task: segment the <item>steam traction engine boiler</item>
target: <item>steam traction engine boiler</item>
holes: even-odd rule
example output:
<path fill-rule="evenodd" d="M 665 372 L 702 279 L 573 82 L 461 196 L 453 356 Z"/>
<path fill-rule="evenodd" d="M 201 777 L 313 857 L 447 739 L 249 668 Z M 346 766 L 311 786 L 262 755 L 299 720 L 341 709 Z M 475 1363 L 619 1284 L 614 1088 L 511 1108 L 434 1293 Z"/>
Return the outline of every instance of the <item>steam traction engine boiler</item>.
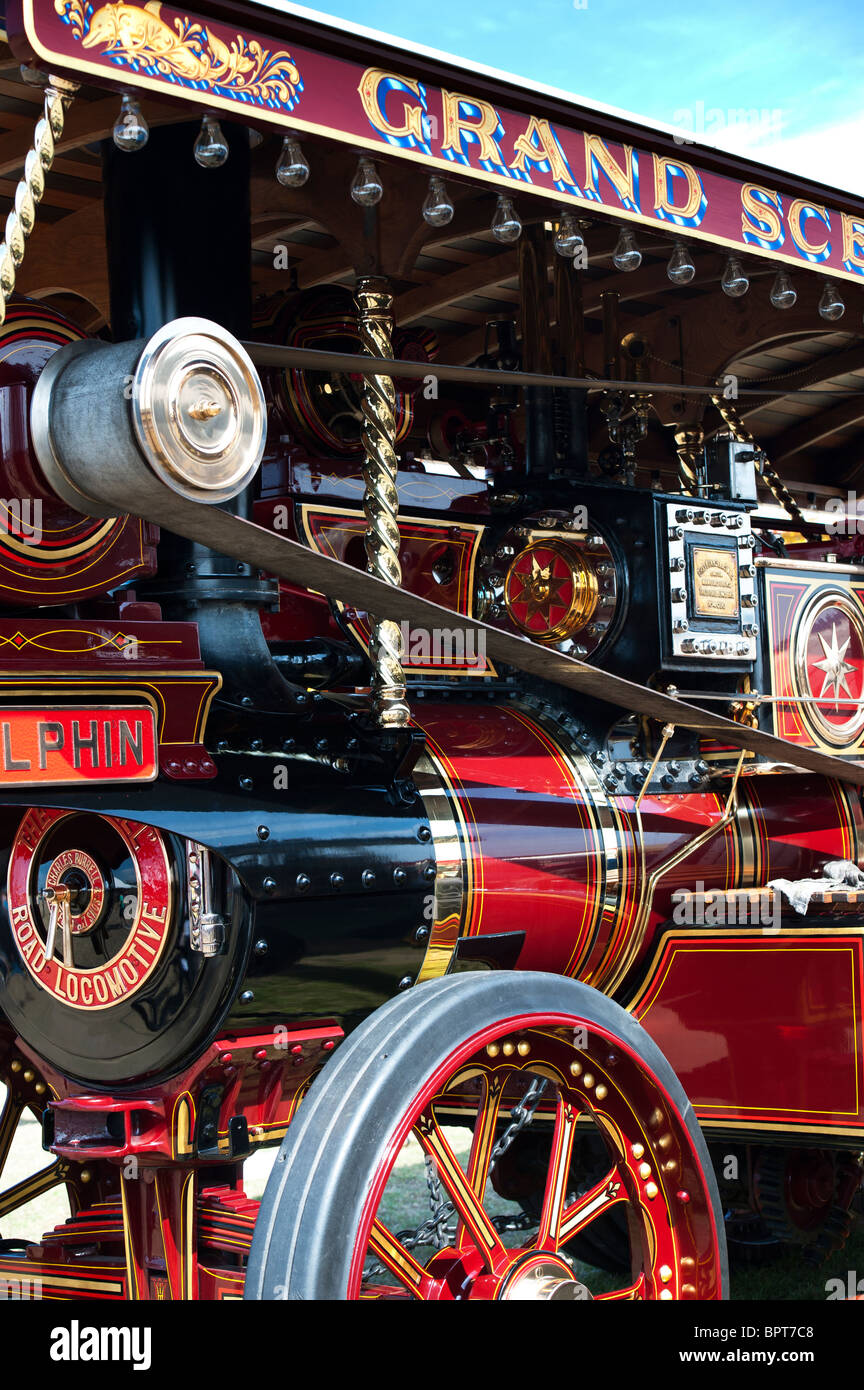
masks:
<path fill-rule="evenodd" d="M 843 1239 L 861 1174 L 864 571 L 856 515 L 864 212 L 853 200 L 539 90 L 283 6 L 8 0 L 0 102 L 0 159 L 17 185 L 1 251 L 0 842 L 4 862 L 0 947 L 0 1163 L 9 1157 L 20 1124 L 39 1119 L 45 1163 L 0 1191 L 0 1277 L 62 1299 L 719 1299 L 726 1289 L 726 1249 L 797 1242 L 819 1261 Z M 32 1203 L 66 1194 L 69 1217 L 33 1228 Z M 279 1149 L 262 1197 L 253 1187 L 259 1151 Z"/>

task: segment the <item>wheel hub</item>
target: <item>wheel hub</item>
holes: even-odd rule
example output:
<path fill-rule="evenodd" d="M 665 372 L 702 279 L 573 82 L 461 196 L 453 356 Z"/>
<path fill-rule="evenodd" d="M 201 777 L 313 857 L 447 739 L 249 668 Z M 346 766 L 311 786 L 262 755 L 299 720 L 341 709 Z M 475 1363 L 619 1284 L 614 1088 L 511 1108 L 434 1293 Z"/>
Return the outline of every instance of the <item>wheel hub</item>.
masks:
<path fill-rule="evenodd" d="M 546 1254 L 542 1256 L 530 1255 L 518 1262 L 502 1286 L 498 1296 L 498 1300 L 515 1301 L 580 1301 L 591 1300 L 593 1296 L 585 1285 L 575 1278 L 568 1264 L 562 1259 Z"/>
<path fill-rule="evenodd" d="M 93 930 L 99 919 L 105 902 L 107 887 L 105 879 L 93 857 L 84 851 L 76 848 L 66 849 L 54 859 L 47 872 L 43 894 L 48 897 L 46 890 L 68 889 L 69 895 L 70 917 L 70 929 L 73 935 L 85 934 Z"/>

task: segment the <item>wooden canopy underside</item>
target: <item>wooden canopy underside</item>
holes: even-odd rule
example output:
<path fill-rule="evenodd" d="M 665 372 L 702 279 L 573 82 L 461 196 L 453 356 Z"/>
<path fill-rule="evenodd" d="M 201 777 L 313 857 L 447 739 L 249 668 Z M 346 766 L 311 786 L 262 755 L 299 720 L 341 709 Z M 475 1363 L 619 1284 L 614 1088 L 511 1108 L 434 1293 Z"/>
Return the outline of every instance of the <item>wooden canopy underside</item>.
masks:
<path fill-rule="evenodd" d="M 856 484 L 864 446 L 864 286 L 842 285 L 847 313 L 834 325 L 822 321 L 816 308 L 824 284 L 817 272 L 792 272 L 798 298 L 795 308 L 778 312 L 768 301 L 776 266 L 756 257 L 742 257 L 751 283 L 747 296 L 733 301 L 719 287 L 727 249 L 690 243 L 697 274 L 687 287 L 672 286 L 665 271 L 673 243 L 669 232 L 636 231 L 643 264 L 629 275 L 616 270 L 610 257 L 620 228 L 600 214 L 584 229 L 590 262 L 580 277 L 585 337 L 579 345 L 580 364 L 589 375 L 604 376 L 603 293 L 617 293 L 619 335 L 636 331 L 648 344 L 647 378 L 706 388 L 731 372 L 741 383 L 805 393 L 739 404 L 747 426 L 788 481 L 817 495 Z M 378 160 L 385 189 L 374 246 L 364 234 L 362 212 L 347 196 L 357 157 L 348 148 L 318 138 L 303 143 L 313 173 L 302 190 L 285 190 L 273 177 L 281 137 L 267 134 L 252 151 L 253 288 L 257 298 L 289 288 L 352 283 L 358 270 L 386 273 L 394 288 L 396 322 L 433 328 L 441 341 L 440 361 L 468 365 L 483 351 L 487 320 L 519 317 L 519 248 L 499 246 L 489 230 L 495 204 L 495 191 L 454 177 L 447 184 L 457 212 L 449 226 L 435 231 L 420 216 L 429 176 L 424 169 Z M 17 283 L 22 293 L 49 300 L 91 332 L 105 327 L 110 314 L 101 194 L 100 142 L 109 136 L 119 108 L 117 95 L 84 86 L 72 106 Z M 41 104 L 40 91 L 22 81 L 17 62 L 5 47 L 0 55 L 0 195 L 11 203 Z M 639 449 L 646 462 L 675 471 L 673 430 L 702 421 L 710 431 L 721 424 L 705 397 L 655 397 L 648 441 Z M 144 99 L 145 116 L 151 127 L 189 118 L 189 111 L 168 102 Z M 538 219 L 537 200 L 519 209 L 526 227 Z M 287 247 L 287 268 L 275 268 L 274 249 Z M 538 217 L 553 221 L 558 210 L 551 200 Z"/>

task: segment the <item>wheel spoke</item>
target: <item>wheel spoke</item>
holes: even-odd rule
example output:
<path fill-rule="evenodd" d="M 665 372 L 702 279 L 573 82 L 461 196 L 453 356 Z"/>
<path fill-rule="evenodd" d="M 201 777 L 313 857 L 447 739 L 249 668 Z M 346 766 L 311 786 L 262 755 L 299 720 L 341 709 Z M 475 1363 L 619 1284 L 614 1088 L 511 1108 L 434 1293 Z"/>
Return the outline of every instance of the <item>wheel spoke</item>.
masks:
<path fill-rule="evenodd" d="M 490 1218 L 483 1207 L 481 1197 L 476 1193 L 463 1172 L 456 1156 L 439 1127 L 429 1107 L 414 1125 L 414 1133 L 422 1147 L 435 1161 L 440 1179 L 447 1190 L 461 1218 L 480 1250 L 485 1254 L 503 1254 L 504 1247 Z"/>
<path fill-rule="evenodd" d="M 402 1285 L 386 1285 L 382 1284 L 370 1285 L 364 1284 L 359 1295 L 360 1301 L 379 1301 L 383 1300 L 410 1301 L 411 1296 Z"/>
<path fill-rule="evenodd" d="M 563 1238 L 562 1226 L 571 1158 L 578 1112 L 574 1106 L 559 1096 L 548 1172 L 539 1229 L 532 1248 L 556 1251 Z"/>
<path fill-rule="evenodd" d="M 25 1108 L 25 1103 L 17 1097 L 9 1089 L 0 1120 L 0 1175 L 4 1171 L 10 1148 L 16 1132 L 21 1115 Z"/>
<path fill-rule="evenodd" d="M 595 1301 L 622 1301 L 645 1300 L 646 1280 L 643 1272 L 639 1277 L 636 1282 L 622 1289 L 600 1293 L 593 1295 Z"/>
<path fill-rule="evenodd" d="M 11 1212 L 50 1190 L 65 1180 L 67 1173 L 65 1163 L 58 1161 L 0 1194 L 0 1219 Z"/>
<path fill-rule="evenodd" d="M 373 1223 L 369 1241 L 369 1246 L 377 1257 L 400 1281 L 413 1297 L 420 1299 L 424 1297 L 423 1289 L 428 1280 L 428 1276 L 425 1270 L 414 1258 L 407 1249 L 381 1221 L 376 1219 Z M 364 1290 L 364 1296 L 377 1296 L 377 1286 L 371 1285 Z"/>
<path fill-rule="evenodd" d="M 619 1202 L 627 1200 L 627 1196 L 617 1164 L 605 1177 L 587 1192 L 581 1195 L 564 1211 L 559 1223 L 558 1246 L 562 1245 L 605 1211 Z"/>
<path fill-rule="evenodd" d="M 475 1123 L 472 1145 L 467 1166 L 467 1179 L 477 1198 L 482 1202 L 488 1177 L 491 1158 L 494 1146 L 497 1121 L 506 1081 L 506 1073 L 497 1072 L 483 1077 L 483 1091 Z M 457 1248 L 461 1249 L 470 1238 L 469 1228 L 464 1221 L 460 1220 L 456 1243 Z"/>

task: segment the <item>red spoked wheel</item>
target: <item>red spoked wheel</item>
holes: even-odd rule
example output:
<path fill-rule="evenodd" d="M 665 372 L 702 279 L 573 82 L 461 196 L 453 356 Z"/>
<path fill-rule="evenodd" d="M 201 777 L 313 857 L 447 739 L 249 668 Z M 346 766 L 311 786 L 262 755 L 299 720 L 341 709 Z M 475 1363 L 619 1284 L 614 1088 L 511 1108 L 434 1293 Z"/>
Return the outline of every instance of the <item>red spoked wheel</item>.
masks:
<path fill-rule="evenodd" d="M 621 1300 L 718 1299 L 726 1296 L 726 1250 L 719 1196 L 703 1138 L 681 1086 L 657 1047 L 628 1014 L 591 988 L 561 977 L 526 972 L 467 974 L 424 984 L 388 1003 L 351 1036 L 311 1088 L 290 1129 L 267 1186 L 253 1240 L 244 1296 L 255 1299 Z M 596 1288 L 568 1252 L 568 1242 L 623 1203 L 632 1247 L 629 1271 L 611 1288 L 601 1275 Z M 489 1171 L 526 1125 L 545 1135 L 545 1156 L 538 1169 L 535 1143 L 527 1182 L 539 1193 L 534 1220 L 502 1210 Z M 580 1134 L 600 1134 L 609 1160 L 601 1179 L 582 1180 L 573 1159 Z M 401 1174 L 411 1167 L 412 1149 L 421 1173 L 422 1204 L 412 1209 Z"/>

